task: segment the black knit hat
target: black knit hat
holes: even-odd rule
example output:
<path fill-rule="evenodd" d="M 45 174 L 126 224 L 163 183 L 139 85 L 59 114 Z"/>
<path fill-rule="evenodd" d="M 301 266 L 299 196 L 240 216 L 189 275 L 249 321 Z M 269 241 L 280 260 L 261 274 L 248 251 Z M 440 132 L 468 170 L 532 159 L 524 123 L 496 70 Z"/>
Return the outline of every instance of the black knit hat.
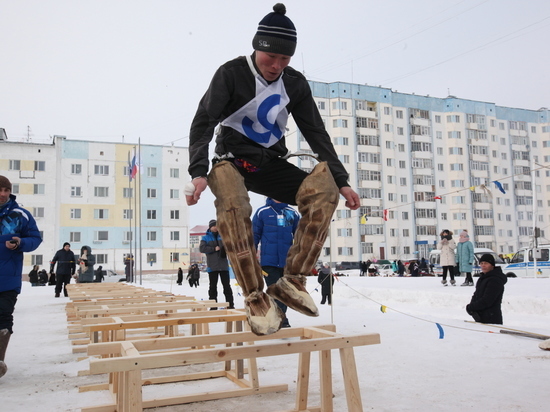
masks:
<path fill-rule="evenodd" d="M 269 52 L 289 56 L 293 56 L 295 52 L 297 40 L 296 28 L 290 19 L 285 16 L 286 12 L 285 4 L 277 3 L 273 8 L 274 11 L 266 15 L 259 23 L 258 29 L 253 39 L 253 48 L 260 51 Z"/>
<path fill-rule="evenodd" d="M 486 262 L 492 265 L 493 266 L 495 266 L 495 259 L 493 255 L 489 254 L 483 254 L 479 260 L 479 263 L 484 262 Z"/>
<path fill-rule="evenodd" d="M 216 226 L 217 223 L 215 219 L 213 219 L 209 221 L 209 229 L 214 226 Z"/>
<path fill-rule="evenodd" d="M 63 248 L 68 245 L 69 247 L 70 245 L 70 243 L 69 242 L 65 242 L 63 245 Z"/>
<path fill-rule="evenodd" d="M 0 175 L 0 188 L 6 188 L 10 190 L 11 192 L 12 188 L 12 185 L 8 178 L 5 177 Z"/>

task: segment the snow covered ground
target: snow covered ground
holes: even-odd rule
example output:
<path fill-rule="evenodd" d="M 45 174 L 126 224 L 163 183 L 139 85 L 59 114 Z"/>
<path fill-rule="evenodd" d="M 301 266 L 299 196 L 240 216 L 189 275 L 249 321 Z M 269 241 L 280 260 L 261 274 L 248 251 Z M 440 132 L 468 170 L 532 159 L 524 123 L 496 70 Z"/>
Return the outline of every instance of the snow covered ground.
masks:
<path fill-rule="evenodd" d="M 473 292 L 473 287 L 443 287 L 437 278 L 358 277 L 358 271 L 351 271 L 334 284 L 334 306 L 319 305 L 320 318 L 310 318 L 289 310 L 288 316 L 292 326 L 336 324 L 338 331 L 345 334 L 376 333 L 381 334 L 381 344 L 355 348 L 364 411 L 546 411 L 550 400 L 548 381 L 550 366 L 550 352 L 537 348 L 541 340 L 500 334 L 498 328 L 464 322 L 471 319 L 464 310 Z M 15 311 L 15 332 L 11 339 L 6 358 L 8 373 L 0 380 L 1 410 L 32 412 L 76 411 L 82 407 L 108 403 L 110 398 L 107 392 L 78 393 L 78 386 L 105 381 L 103 376 L 77 376 L 78 371 L 88 368 L 88 360 L 78 360 L 82 355 L 72 354 L 72 347 L 67 337 L 67 324 L 64 308 L 68 298 L 54 298 L 53 286 L 33 287 L 25 282 Z M 289 384 L 289 392 L 268 394 L 160 408 L 157 411 L 216 412 L 243 410 L 249 412 L 287 410 L 294 408 L 298 354 L 259 359 L 260 384 Z M 503 311 L 505 327 L 550 335 L 550 279 L 509 279 L 504 296 Z M 203 272 L 200 287 L 196 289 L 175 285 L 175 275 L 147 275 L 142 278 L 142 286 L 207 299 L 208 278 Z M 338 352 L 332 355 L 335 411 L 347 410 Z M 224 379 L 217 385 L 212 380 L 180 384 L 177 390 L 197 392 L 224 388 L 228 381 Z M 317 358 L 312 356 L 311 404 L 317 405 L 318 393 Z M 144 393 L 151 396 L 173 388 L 145 387 Z M 319 303 L 320 294 L 312 277 L 308 289 Z M 242 307 L 243 298 L 238 294 L 235 307 Z M 441 325 L 445 336 L 441 339 L 436 323 Z M 386 314 L 381 310 L 382 304 L 387 307 Z"/>

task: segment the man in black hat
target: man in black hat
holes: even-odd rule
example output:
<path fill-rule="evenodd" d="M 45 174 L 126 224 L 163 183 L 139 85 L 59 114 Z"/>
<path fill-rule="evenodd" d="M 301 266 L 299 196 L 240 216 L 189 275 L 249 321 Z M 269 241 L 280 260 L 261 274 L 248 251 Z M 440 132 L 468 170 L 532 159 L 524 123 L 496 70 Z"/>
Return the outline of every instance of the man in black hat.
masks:
<path fill-rule="evenodd" d="M 50 273 L 54 273 L 54 268 L 57 262 L 55 296 L 56 298 L 60 297 L 61 290 L 63 289 L 65 298 L 68 296 L 66 288 L 66 285 L 71 283 L 71 277 L 75 274 L 76 264 L 76 258 L 73 251 L 70 248 L 70 243 L 65 242 L 62 249 L 57 251 L 50 263 Z"/>
<path fill-rule="evenodd" d="M 17 204 L 15 195 L 11 194 L 12 185 L 8 178 L 0 175 L 0 264 L 1 268 L 0 273 L 0 378 L 7 372 L 7 367 L 4 361 L 7 348 L 13 329 L 13 313 L 18 296 L 21 291 L 22 284 L 23 252 L 30 252 L 38 248 L 42 241 L 35 219 L 29 212 Z"/>
<path fill-rule="evenodd" d="M 202 98 L 191 126 L 189 173 L 192 179 L 185 187 L 187 205 L 195 205 L 208 185 L 216 198 L 218 227 L 223 237 L 231 263 L 244 294 L 248 320 L 253 332 L 260 335 L 273 333 L 279 329 L 284 317 L 272 297 L 309 316 L 318 316 L 318 309 L 305 288 L 306 280 L 317 261 L 327 235 L 328 227 L 341 195 L 345 198 L 347 207 L 355 211 L 360 205 L 359 197 L 349 186 L 347 172 L 338 158 L 311 93 L 308 82 L 302 74 L 289 66 L 297 44 L 296 27 L 286 15 L 286 7 L 279 2 L 260 22 L 252 43 L 254 51 L 251 56 L 242 56 L 224 64 L 217 70 L 206 93 Z M 250 218 L 252 212 L 247 190 L 255 192 L 291 205 L 297 205 L 302 217 L 296 233 L 295 242 L 288 253 L 284 275 L 264 293 L 264 282 L 256 256 Z M 291 114 L 305 140 L 321 162 L 309 174 L 287 161 L 290 153 L 285 144 L 286 123 Z M 212 168 L 209 174 L 208 148 L 216 127 L 216 144 Z"/>
<path fill-rule="evenodd" d="M 209 227 L 206 233 L 202 238 L 199 247 L 200 252 L 206 254 L 207 264 L 207 271 L 209 275 L 209 299 L 217 301 L 218 292 L 217 289 L 218 279 L 220 279 L 223 287 L 223 292 L 226 300 L 229 304 L 230 309 L 234 309 L 234 302 L 233 293 L 230 285 L 229 264 L 224 244 L 216 226 L 217 223 L 215 219 L 209 221 Z"/>
<path fill-rule="evenodd" d="M 471 315 L 477 323 L 503 324 L 503 320 L 501 308 L 502 299 L 504 291 L 504 286 L 507 282 L 507 278 L 502 271 L 501 266 L 495 266 L 495 259 L 493 255 L 489 254 L 484 254 L 479 260 L 482 273 L 476 284 L 476 288 L 470 303 L 466 307 L 467 313 Z"/>

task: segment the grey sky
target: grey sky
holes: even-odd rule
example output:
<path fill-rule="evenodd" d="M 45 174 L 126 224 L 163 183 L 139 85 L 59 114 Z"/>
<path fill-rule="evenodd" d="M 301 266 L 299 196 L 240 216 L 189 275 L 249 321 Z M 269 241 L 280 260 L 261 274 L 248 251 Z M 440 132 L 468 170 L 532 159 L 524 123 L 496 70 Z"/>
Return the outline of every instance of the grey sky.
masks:
<path fill-rule="evenodd" d="M 37 142 L 56 134 L 73 139 L 120 141 L 149 143 L 187 145 L 189 126 L 199 100 L 217 67 L 229 59 L 252 52 L 251 42 L 259 20 L 272 9 L 275 0 L 196 1 L 172 0 L 0 0 L 0 124 L 12 140 L 25 139 L 28 133 Z M 443 97 L 451 94 L 461 98 L 492 102 L 498 105 L 531 109 L 549 106 L 550 86 L 550 0 L 394 0 L 376 1 L 354 0 L 286 1 L 287 15 L 297 26 L 298 46 L 291 65 L 313 80 L 330 82 L 341 81 L 379 85 L 403 92 Z"/>

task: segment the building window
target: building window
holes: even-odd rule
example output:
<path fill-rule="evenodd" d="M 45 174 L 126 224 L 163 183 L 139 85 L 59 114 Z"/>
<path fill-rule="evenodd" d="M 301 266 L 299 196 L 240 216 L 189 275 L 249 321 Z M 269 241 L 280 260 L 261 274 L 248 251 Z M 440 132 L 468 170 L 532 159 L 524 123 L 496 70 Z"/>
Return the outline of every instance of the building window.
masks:
<path fill-rule="evenodd" d="M 108 219 L 109 215 L 109 210 L 107 209 L 94 209 L 94 219 Z"/>
<path fill-rule="evenodd" d="M 81 210 L 80 208 L 76 208 L 74 209 L 70 209 L 70 218 L 73 219 L 81 219 Z"/>
<path fill-rule="evenodd" d="M 180 232 L 178 231 L 171 231 L 170 233 L 170 237 L 171 241 L 179 241 L 180 239 Z"/>
<path fill-rule="evenodd" d="M 170 219 L 175 220 L 179 220 L 180 212 L 179 210 L 171 210 L 170 213 Z"/>
<path fill-rule="evenodd" d="M 43 218 L 44 216 L 44 207 L 34 207 L 33 210 L 33 216 L 36 218 Z"/>
<path fill-rule="evenodd" d="M 179 168 L 171 168 L 170 171 L 170 177 L 173 178 L 179 178 L 179 172 L 180 172 Z"/>
<path fill-rule="evenodd" d="M 20 167 L 21 161 L 19 160 L 9 160 L 9 170 L 17 170 L 17 171 L 21 170 Z"/>
<path fill-rule="evenodd" d="M 133 198 L 133 188 L 123 188 L 123 197 L 126 198 Z"/>
<path fill-rule="evenodd" d="M 156 241 L 157 237 L 157 232 L 155 231 L 148 231 L 147 234 L 147 241 Z"/>
<path fill-rule="evenodd" d="M 345 256 L 352 256 L 353 254 L 353 248 L 351 247 L 338 247 L 338 255 Z"/>
<path fill-rule="evenodd" d="M 45 185 L 43 184 L 34 184 L 33 187 L 33 193 L 36 195 L 41 195 L 45 194 Z"/>
<path fill-rule="evenodd" d="M 107 187 L 94 187 L 94 196 L 97 197 L 108 197 L 109 188 Z"/>
<path fill-rule="evenodd" d="M 108 231 L 95 231 L 94 234 L 94 241 L 108 241 L 109 236 L 108 235 Z"/>
<path fill-rule="evenodd" d="M 157 190 L 152 188 L 148 188 L 147 191 L 147 198 L 156 198 L 157 196 Z"/>
<path fill-rule="evenodd" d="M 317 103 L 318 109 L 321 110 L 325 110 L 325 103 L 324 101 L 320 101 L 318 102 Z"/>
<path fill-rule="evenodd" d="M 77 175 L 81 175 L 82 173 L 82 165 L 80 164 L 71 164 L 71 174 Z"/>
<path fill-rule="evenodd" d="M 147 262 L 150 263 L 156 263 L 157 261 L 157 254 L 155 253 L 147 253 Z"/>
<path fill-rule="evenodd" d="M 35 161 L 34 164 L 34 170 L 37 171 L 45 171 L 46 169 L 46 165 L 45 161 Z"/>
<path fill-rule="evenodd" d="M 108 262 L 108 255 L 106 254 L 95 254 L 96 262 L 96 264 L 107 264 Z"/>
<path fill-rule="evenodd" d="M 170 189 L 170 199 L 179 199 L 179 190 L 177 189 Z"/>
<path fill-rule="evenodd" d="M 133 219 L 133 210 L 131 209 L 124 209 L 123 212 L 123 219 L 128 220 Z"/>
<path fill-rule="evenodd" d="M 435 120 L 435 123 L 441 123 L 441 117 L 440 115 L 436 115 L 434 116 Z"/>
<path fill-rule="evenodd" d="M 69 237 L 71 243 L 80 243 L 81 241 L 81 232 L 70 232 Z"/>
<path fill-rule="evenodd" d="M 155 220 L 157 217 L 156 210 L 147 210 L 147 219 L 151 220 Z"/>
<path fill-rule="evenodd" d="M 39 265 L 39 266 L 43 265 L 43 255 L 31 255 L 31 265 Z"/>
<path fill-rule="evenodd" d="M 177 252 L 171 252 L 170 255 L 170 261 L 173 262 L 179 262 L 179 253 Z"/>
<path fill-rule="evenodd" d="M 396 110 L 396 118 L 401 119 L 403 119 L 403 110 Z"/>
<path fill-rule="evenodd" d="M 147 176 L 150 177 L 157 177 L 157 168 L 155 167 L 147 167 Z"/>
<path fill-rule="evenodd" d="M 133 239 L 133 232 L 129 231 L 125 231 L 123 234 L 123 241 L 126 243 L 128 243 L 132 241 Z"/>
<path fill-rule="evenodd" d="M 109 166 L 107 165 L 95 165 L 94 168 L 94 174 L 97 175 L 105 176 L 109 175 Z"/>
<path fill-rule="evenodd" d="M 18 183 L 12 183 L 12 189 L 11 193 L 14 194 L 19 194 L 20 192 L 20 188 Z"/>
<path fill-rule="evenodd" d="M 352 229 L 350 228 L 341 228 L 337 229 L 337 236 L 342 237 L 351 237 L 352 235 Z"/>

